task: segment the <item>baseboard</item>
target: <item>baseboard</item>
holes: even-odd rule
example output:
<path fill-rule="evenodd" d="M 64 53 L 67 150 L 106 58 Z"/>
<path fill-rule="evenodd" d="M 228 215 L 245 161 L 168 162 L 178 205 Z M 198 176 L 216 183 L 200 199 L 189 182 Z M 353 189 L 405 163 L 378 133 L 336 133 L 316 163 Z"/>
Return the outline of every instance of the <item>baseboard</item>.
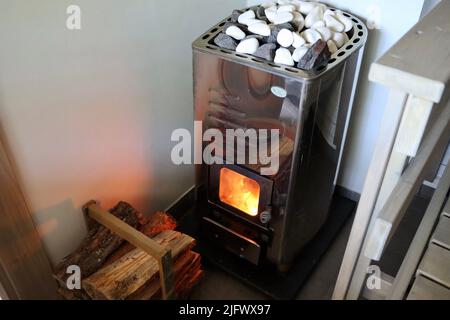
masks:
<path fill-rule="evenodd" d="M 188 190 L 168 207 L 166 210 L 166 212 L 170 213 L 175 219 L 179 219 L 184 215 L 194 206 L 195 202 L 195 187 L 193 186 Z"/>
<path fill-rule="evenodd" d="M 353 201 L 359 203 L 361 196 L 361 194 L 341 186 L 336 186 L 335 189 L 335 193 L 343 197 Z"/>
<path fill-rule="evenodd" d="M 433 195 L 436 190 L 436 189 L 432 187 L 425 184 L 423 184 L 420 188 L 418 193 L 418 197 L 419 196 L 422 198 L 430 200 L 431 199 Z"/>

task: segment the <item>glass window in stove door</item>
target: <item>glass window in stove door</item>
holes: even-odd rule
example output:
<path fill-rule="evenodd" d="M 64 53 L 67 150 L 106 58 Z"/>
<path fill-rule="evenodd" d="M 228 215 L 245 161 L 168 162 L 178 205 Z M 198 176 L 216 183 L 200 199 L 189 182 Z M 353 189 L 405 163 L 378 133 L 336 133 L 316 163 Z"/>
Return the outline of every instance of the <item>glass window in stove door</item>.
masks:
<path fill-rule="evenodd" d="M 258 212 L 260 193 L 260 186 L 256 181 L 247 177 L 227 168 L 222 168 L 220 174 L 219 198 L 222 202 L 239 210 L 251 216 L 257 216 Z"/>

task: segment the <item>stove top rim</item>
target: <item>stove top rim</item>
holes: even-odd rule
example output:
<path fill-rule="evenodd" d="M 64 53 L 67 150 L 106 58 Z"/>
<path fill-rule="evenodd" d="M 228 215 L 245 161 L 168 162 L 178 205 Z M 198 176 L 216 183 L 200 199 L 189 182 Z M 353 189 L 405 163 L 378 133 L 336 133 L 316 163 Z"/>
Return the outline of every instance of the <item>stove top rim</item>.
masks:
<path fill-rule="evenodd" d="M 218 34 L 224 31 L 223 27 L 226 23 L 231 21 L 231 15 L 222 20 L 205 32 L 192 43 L 193 50 L 218 56 L 223 59 L 239 63 L 260 70 L 304 81 L 312 81 L 317 79 L 329 72 L 346 61 L 351 56 L 365 46 L 368 36 L 368 29 L 362 20 L 355 16 L 342 10 L 346 16 L 352 20 L 353 24 L 353 35 L 345 45 L 332 55 L 329 63 L 324 69 L 317 71 L 307 71 L 293 67 L 278 64 L 247 54 L 243 54 L 230 50 L 222 48 L 210 43 Z M 250 9 L 255 10 L 259 6 L 253 6 L 242 10 L 243 12 Z M 329 9 L 336 10 L 341 10 L 330 6 Z"/>

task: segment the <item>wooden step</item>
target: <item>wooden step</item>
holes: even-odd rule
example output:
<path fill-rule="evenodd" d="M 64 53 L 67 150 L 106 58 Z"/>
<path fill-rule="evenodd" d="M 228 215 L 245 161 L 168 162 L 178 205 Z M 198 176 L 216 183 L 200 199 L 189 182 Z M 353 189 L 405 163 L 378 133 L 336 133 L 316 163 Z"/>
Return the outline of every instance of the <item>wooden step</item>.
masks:
<path fill-rule="evenodd" d="M 436 229 L 432 237 L 432 242 L 436 244 L 449 250 L 450 250 L 450 218 L 446 216 L 442 216 Z"/>
<path fill-rule="evenodd" d="M 427 250 L 423 259 L 418 269 L 418 275 L 422 275 L 429 278 L 438 283 L 450 288 L 450 251 L 433 243 L 431 243 Z"/>
<path fill-rule="evenodd" d="M 422 276 L 418 276 L 416 279 L 407 299 L 410 300 L 450 300 L 450 291 L 449 289 L 430 280 Z"/>

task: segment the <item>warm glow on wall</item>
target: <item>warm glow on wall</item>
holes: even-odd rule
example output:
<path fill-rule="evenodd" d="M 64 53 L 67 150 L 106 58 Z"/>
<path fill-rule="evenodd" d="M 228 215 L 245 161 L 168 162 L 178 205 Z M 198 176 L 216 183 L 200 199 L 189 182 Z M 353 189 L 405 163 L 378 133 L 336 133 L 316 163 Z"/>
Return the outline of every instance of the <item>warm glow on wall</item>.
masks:
<path fill-rule="evenodd" d="M 258 209 L 260 193 L 260 186 L 256 181 L 249 178 L 227 168 L 221 168 L 219 195 L 221 201 L 246 213 L 252 216 L 258 216 Z"/>

